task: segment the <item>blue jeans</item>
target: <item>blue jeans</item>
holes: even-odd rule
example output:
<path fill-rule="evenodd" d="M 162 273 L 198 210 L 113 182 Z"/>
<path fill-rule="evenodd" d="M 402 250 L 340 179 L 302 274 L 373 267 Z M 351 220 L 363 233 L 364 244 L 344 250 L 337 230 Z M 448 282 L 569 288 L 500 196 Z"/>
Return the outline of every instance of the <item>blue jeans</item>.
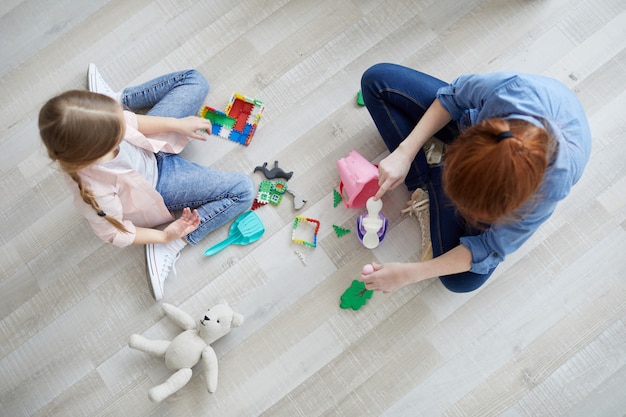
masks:
<path fill-rule="evenodd" d="M 249 208 L 255 196 L 254 181 L 246 174 L 220 171 L 187 161 L 176 154 L 157 152 L 156 157 L 159 176 L 156 189 L 161 195 L 167 208 L 172 211 L 181 210 L 186 207 L 197 210 L 201 220 L 198 228 L 185 237 L 190 245 L 195 245 L 210 232 L 224 225 Z M 138 86 L 126 88 L 122 93 L 122 103 L 132 111 L 147 110 L 148 115 L 180 118 L 197 114 L 208 92 L 208 83 L 200 73 L 194 70 L 186 70 L 165 75 Z"/>
<path fill-rule="evenodd" d="M 377 64 L 368 69 L 362 76 L 361 84 L 364 102 L 382 138 L 390 152 L 394 151 L 413 129 L 436 98 L 438 89 L 448 84 L 431 76 L 412 69 L 392 64 Z M 409 170 L 405 183 L 408 189 L 412 191 L 419 187 L 427 190 L 429 194 L 430 228 L 433 251 L 433 256 L 437 257 L 459 245 L 461 236 L 479 235 L 480 231 L 470 227 L 458 213 L 442 188 L 442 165 L 429 166 L 423 148 L 417 154 Z M 468 292 L 479 288 L 493 274 L 493 269 L 486 274 L 467 272 L 439 277 L 445 287 L 454 292 Z M 456 123 L 452 121 L 433 136 L 447 144 L 453 143 L 459 133 Z"/>
<path fill-rule="evenodd" d="M 193 115 L 197 115 L 202 104 L 208 93 L 209 86 L 204 76 L 195 70 L 187 70 L 164 75 L 137 86 L 129 87 L 123 90 L 121 99 L 124 106 L 133 111 L 147 110 L 147 115 L 181 118 Z"/>

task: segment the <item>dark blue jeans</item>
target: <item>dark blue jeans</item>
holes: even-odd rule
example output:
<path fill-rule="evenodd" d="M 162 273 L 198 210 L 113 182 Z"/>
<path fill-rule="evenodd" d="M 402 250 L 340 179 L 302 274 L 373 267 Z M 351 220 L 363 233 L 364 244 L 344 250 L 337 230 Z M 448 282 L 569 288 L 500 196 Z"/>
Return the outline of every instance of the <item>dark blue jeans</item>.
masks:
<path fill-rule="evenodd" d="M 392 64 L 377 64 L 368 69 L 363 75 L 361 84 L 364 102 L 382 138 L 390 152 L 394 151 L 413 129 L 436 98 L 437 89 L 448 84 L 431 76 L 412 69 Z M 428 166 L 424 151 L 420 150 L 416 156 L 405 180 L 408 190 L 412 191 L 419 187 L 428 190 L 430 203 L 430 230 L 434 257 L 439 256 L 459 245 L 461 236 L 478 235 L 480 231 L 472 228 L 458 215 L 454 206 L 445 193 L 442 184 L 442 165 Z M 468 272 L 439 277 L 445 287 L 454 292 L 470 292 L 480 287 L 494 271 L 490 270 L 486 275 Z M 453 120 L 433 136 L 447 144 L 452 143 L 460 133 L 456 124 Z"/>

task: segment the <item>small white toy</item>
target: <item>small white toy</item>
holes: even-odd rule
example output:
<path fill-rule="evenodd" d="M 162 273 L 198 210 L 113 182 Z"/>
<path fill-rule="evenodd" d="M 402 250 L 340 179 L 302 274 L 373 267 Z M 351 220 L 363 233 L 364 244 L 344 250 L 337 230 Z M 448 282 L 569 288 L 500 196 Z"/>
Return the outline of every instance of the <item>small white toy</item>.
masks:
<path fill-rule="evenodd" d="M 366 248 L 371 249 L 376 248 L 380 242 L 377 232 L 383 227 L 383 222 L 379 217 L 379 213 L 382 208 L 382 200 L 374 200 L 373 198 L 369 198 L 366 204 L 367 212 L 367 216 L 362 219 L 362 225 L 365 230 L 365 233 L 363 237 L 363 243 Z"/>
<path fill-rule="evenodd" d="M 232 327 L 237 327 L 241 325 L 244 319 L 242 315 L 234 312 L 225 301 L 221 301 L 219 304 L 207 310 L 198 325 L 191 316 L 173 305 L 163 303 L 162 307 L 166 316 L 172 320 L 184 330 L 171 341 L 165 340 L 150 340 L 140 335 L 134 334 L 130 337 L 129 346 L 133 348 L 158 357 L 164 357 L 167 368 L 175 372 L 163 383 L 149 390 L 149 399 L 154 402 L 160 402 L 186 385 L 192 377 L 192 367 L 202 360 L 208 390 L 211 394 L 216 391 L 218 376 L 218 363 L 216 354 L 210 344 L 229 333 Z"/>

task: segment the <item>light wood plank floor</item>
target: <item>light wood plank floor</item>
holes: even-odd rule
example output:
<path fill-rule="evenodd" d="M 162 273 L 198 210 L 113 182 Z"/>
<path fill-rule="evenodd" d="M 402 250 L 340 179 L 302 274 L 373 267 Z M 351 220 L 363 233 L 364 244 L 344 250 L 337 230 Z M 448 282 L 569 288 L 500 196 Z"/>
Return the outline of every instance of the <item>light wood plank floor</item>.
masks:
<path fill-rule="evenodd" d="M 265 0 L 57 1 L 7 0 L 0 4 L 0 191 L 0 415 L 5 416 L 453 416 L 626 416 L 626 46 L 626 0 L 464 0 Z M 331 225 L 353 229 L 358 211 L 333 206 L 333 191 L 339 180 L 334 163 L 354 148 L 374 162 L 387 154 L 366 110 L 354 104 L 362 71 L 379 61 L 402 63 L 450 80 L 461 73 L 513 70 L 543 74 L 562 80 L 578 94 L 587 111 L 594 136 L 594 151 L 585 175 L 556 213 L 524 247 L 505 261 L 483 289 L 467 295 L 451 294 L 436 279 L 387 295 L 377 294 L 360 312 L 339 309 L 339 298 L 365 262 L 416 261 L 421 237 L 416 219 L 399 215 L 409 193 L 400 187 L 385 197 L 384 213 L 390 218 L 390 231 L 382 245 L 371 252 L 358 243 L 354 233 L 338 239 Z M 289 197 L 278 206 L 258 209 L 267 231 L 258 244 L 230 248 L 209 259 L 201 256 L 205 248 L 226 237 L 226 228 L 217 231 L 198 247 L 185 249 L 177 265 L 178 275 L 167 280 L 165 300 L 196 316 L 223 297 L 247 320 L 214 345 L 220 361 L 219 388 L 212 396 L 206 392 L 200 365 L 188 385 L 164 402 L 152 405 L 146 391 L 170 375 L 162 362 L 127 347 L 130 333 L 169 338 L 178 332 L 151 297 L 146 283 L 143 248 L 120 249 L 101 243 L 75 211 L 61 176 L 45 157 L 36 127 L 37 112 L 47 97 L 69 88 L 85 88 L 87 63 L 95 62 L 115 89 L 173 70 L 196 67 L 213 85 L 206 104 L 223 109 L 234 90 L 265 101 L 267 109 L 249 148 L 218 138 L 190 145 L 184 155 L 195 162 L 251 173 L 257 183 L 263 178 L 253 167 L 276 160 L 295 173 L 288 185 L 309 200 L 301 211 L 295 212 Z M 308 252 L 306 265 L 297 257 L 290 233 L 296 213 L 322 221 L 317 248 Z"/>

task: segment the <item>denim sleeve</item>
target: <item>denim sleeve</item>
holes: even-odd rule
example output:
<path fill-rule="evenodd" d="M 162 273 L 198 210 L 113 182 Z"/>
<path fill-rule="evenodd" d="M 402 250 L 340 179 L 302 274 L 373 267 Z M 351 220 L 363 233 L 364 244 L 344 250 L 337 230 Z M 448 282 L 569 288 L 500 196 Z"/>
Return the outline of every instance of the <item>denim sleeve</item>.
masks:
<path fill-rule="evenodd" d="M 469 74 L 463 75 L 455 79 L 450 85 L 440 88 L 437 93 L 437 97 L 442 105 L 451 115 L 454 120 L 460 120 L 469 110 L 480 111 L 487 100 L 492 97 L 495 91 L 511 81 L 516 79 L 517 75 L 513 73 L 493 73 L 491 74 Z"/>
<path fill-rule="evenodd" d="M 552 215 L 559 200 L 545 200 L 539 202 L 528 215 L 524 216 L 523 220 L 509 224 L 494 225 L 489 229 L 478 235 L 461 237 L 461 243 L 471 251 L 472 255 L 472 265 L 470 271 L 479 274 L 485 274 L 494 268 L 505 259 L 506 255 L 510 254 L 519 248 L 522 244 L 526 242 L 539 227 L 544 222 Z"/>

